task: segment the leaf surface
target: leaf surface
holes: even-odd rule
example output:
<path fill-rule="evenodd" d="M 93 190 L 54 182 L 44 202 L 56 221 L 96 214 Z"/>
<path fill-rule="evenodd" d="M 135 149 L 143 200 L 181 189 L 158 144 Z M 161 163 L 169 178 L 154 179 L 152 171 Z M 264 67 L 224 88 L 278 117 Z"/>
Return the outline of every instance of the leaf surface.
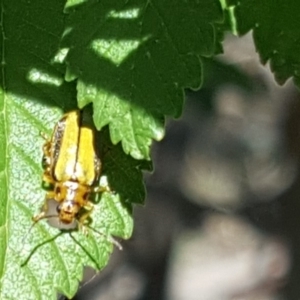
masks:
<path fill-rule="evenodd" d="M 142 203 L 145 195 L 140 166 L 143 161 L 135 161 L 120 151 L 120 145 L 114 146 L 104 139 L 102 145 L 110 147 L 110 153 L 119 153 L 114 159 L 115 170 L 124 163 L 127 167 L 122 172 L 122 182 L 120 191 L 107 192 L 95 199 L 95 209 L 92 214 L 92 227 L 103 234 L 92 232 L 87 236 L 76 230 L 62 231 L 47 224 L 47 220 L 42 220 L 28 233 L 32 223 L 31 217 L 39 213 L 44 200 L 46 191 L 42 186 L 42 148 L 44 141 L 40 134 L 41 131 L 50 137 L 55 124 L 63 113 L 77 107 L 76 98 L 76 84 L 64 82 L 64 67 L 56 61 L 61 37 L 64 30 L 63 2 L 57 0 L 49 1 L 28 1 L 2 0 L 0 8 L 1 27 L 0 46 L 1 55 L 0 92 L 0 300 L 13 299 L 57 299 L 57 291 L 71 298 L 75 294 L 82 276 L 83 266 L 90 266 L 98 270 L 102 269 L 107 263 L 113 247 L 108 237 L 112 235 L 129 239 L 133 228 L 132 213 L 132 203 Z M 103 160 L 104 169 L 102 178 L 118 180 L 118 175 L 112 176 L 112 171 L 105 166 L 108 155 Z M 124 194 L 124 186 L 131 187 L 132 194 Z M 132 178 L 136 179 L 133 183 Z"/>
<path fill-rule="evenodd" d="M 300 87 L 300 20 L 300 2 L 297 0 L 284 1 L 286 0 L 263 1 L 257 0 L 227 0 L 228 5 L 234 12 L 236 28 L 237 32 L 242 35 L 252 29 L 256 47 L 263 63 L 270 62 L 270 66 L 278 83 L 283 84 L 288 78 L 293 77 L 296 84 Z"/>
<path fill-rule="evenodd" d="M 213 0 L 188 1 L 176 0 L 138 0 L 105 0 L 81 2 L 67 1 L 66 10 L 69 15 L 67 28 L 62 45 L 63 49 L 67 49 L 66 61 L 68 66 L 67 75 L 68 80 L 78 78 L 78 100 L 80 108 L 92 102 L 94 107 L 94 122 L 99 129 L 108 124 L 111 138 L 114 144 L 121 141 L 124 151 L 138 159 L 149 159 L 149 148 L 152 139 L 160 140 L 164 133 L 164 115 L 179 117 L 181 113 L 183 104 L 183 89 L 189 87 L 194 89 L 199 88 L 202 79 L 201 62 L 201 56 L 211 56 L 215 50 L 216 35 L 215 22 L 222 20 L 222 11 L 219 1 Z"/>

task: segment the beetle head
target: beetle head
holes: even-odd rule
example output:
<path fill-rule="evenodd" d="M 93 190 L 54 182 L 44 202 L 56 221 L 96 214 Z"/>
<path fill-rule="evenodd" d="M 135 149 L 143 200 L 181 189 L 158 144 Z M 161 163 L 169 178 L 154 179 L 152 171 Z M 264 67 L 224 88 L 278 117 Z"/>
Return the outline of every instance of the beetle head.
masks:
<path fill-rule="evenodd" d="M 68 200 L 64 201 L 57 206 L 57 210 L 59 221 L 65 224 L 69 224 L 73 222 L 76 218 L 77 213 L 79 212 L 80 208 L 78 204 L 72 200 Z"/>

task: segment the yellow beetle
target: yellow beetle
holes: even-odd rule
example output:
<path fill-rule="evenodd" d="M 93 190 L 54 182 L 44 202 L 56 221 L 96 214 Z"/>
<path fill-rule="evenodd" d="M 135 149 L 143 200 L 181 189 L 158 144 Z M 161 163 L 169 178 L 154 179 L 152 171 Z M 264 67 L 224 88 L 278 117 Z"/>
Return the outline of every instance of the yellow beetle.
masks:
<path fill-rule="evenodd" d="M 57 216 L 61 223 L 68 224 L 77 221 L 80 230 L 85 230 L 84 224 L 86 220 L 90 215 L 93 209 L 93 203 L 89 200 L 91 193 L 102 191 L 97 185 L 99 180 L 101 168 L 101 162 L 95 150 L 95 137 L 93 127 L 87 124 L 84 124 L 82 114 L 78 109 L 65 114 L 60 120 L 59 120 L 54 129 L 51 139 L 46 141 L 43 147 L 44 157 L 43 156 L 44 168 L 43 181 L 51 185 L 54 188 L 46 194 L 44 205 L 41 213 L 32 218 L 35 223 L 42 219 L 52 217 L 46 215 L 49 200 L 55 200 L 58 204 L 56 209 L 58 214 Z"/>

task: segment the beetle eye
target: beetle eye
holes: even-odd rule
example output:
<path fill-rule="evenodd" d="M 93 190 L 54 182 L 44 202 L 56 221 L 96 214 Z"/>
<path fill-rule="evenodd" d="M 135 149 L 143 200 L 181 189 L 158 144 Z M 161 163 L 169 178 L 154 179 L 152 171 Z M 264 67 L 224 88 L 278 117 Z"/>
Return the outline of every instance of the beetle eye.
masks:
<path fill-rule="evenodd" d="M 58 205 L 56 208 L 57 213 L 60 213 L 61 211 L 61 205 Z"/>

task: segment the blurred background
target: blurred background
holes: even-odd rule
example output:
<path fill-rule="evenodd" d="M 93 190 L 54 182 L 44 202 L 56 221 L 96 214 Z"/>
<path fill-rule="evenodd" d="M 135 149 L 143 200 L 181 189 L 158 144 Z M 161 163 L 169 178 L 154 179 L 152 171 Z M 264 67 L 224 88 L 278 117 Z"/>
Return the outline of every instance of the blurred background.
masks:
<path fill-rule="evenodd" d="M 88 269 L 75 300 L 255 300 L 300 299 L 300 178 L 299 174 L 300 138 L 300 94 L 291 81 L 280 88 L 275 82 L 268 66 L 262 67 L 254 48 L 251 34 L 241 38 L 227 36 L 224 43 L 224 54 L 217 56 L 215 60 L 208 59 L 204 61 L 204 80 L 202 89 L 198 91 L 186 91 L 186 100 L 183 116 L 178 120 L 168 120 L 165 139 L 153 147 L 154 174 L 145 174 L 148 194 L 145 207 L 136 207 L 135 212 L 135 229 L 133 237 L 128 241 L 122 241 L 123 251 L 115 250 L 107 268 L 98 275 Z"/>

